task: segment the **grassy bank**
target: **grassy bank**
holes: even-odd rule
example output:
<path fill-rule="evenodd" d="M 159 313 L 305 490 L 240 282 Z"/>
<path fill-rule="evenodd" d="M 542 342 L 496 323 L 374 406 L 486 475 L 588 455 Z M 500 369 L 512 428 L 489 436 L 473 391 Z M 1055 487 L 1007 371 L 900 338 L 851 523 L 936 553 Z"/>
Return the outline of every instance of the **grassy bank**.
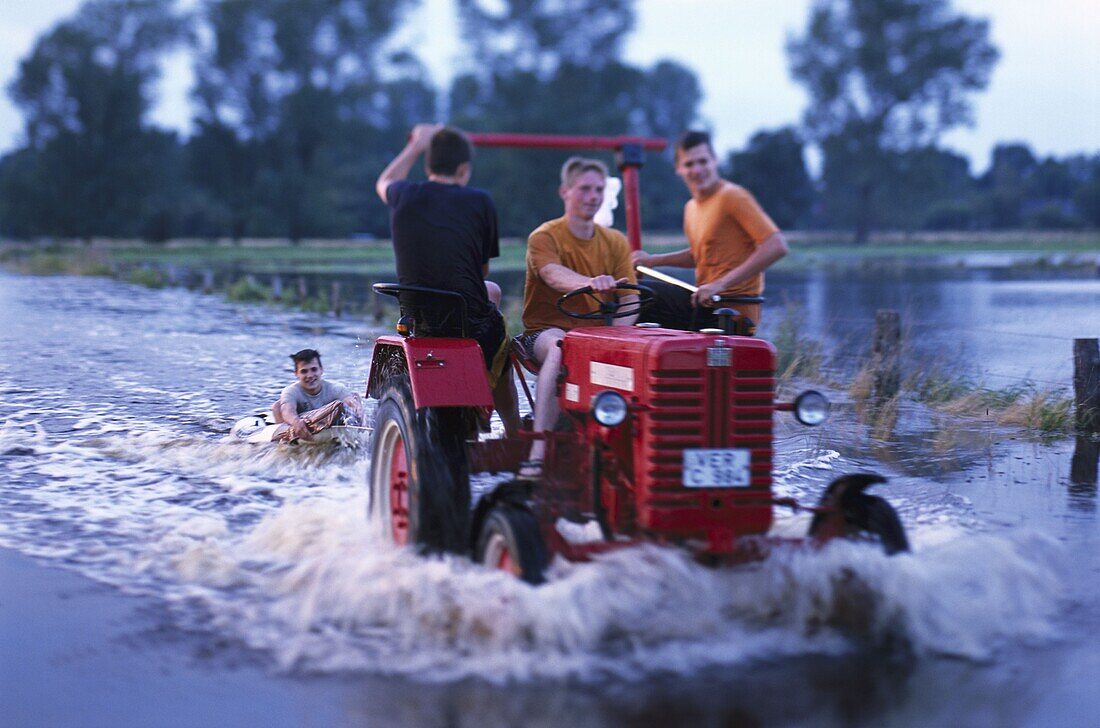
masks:
<path fill-rule="evenodd" d="M 870 352 L 841 361 L 829 354 L 821 342 L 803 333 L 804 314 L 798 306 L 789 305 L 778 313 L 778 321 L 771 339 L 777 350 L 777 373 L 781 387 L 787 387 L 795 382 L 820 384 L 847 393 L 858 417 L 867 427 L 869 436 L 878 440 L 890 440 L 896 432 L 902 410 L 915 407 L 954 420 L 980 420 L 1001 426 L 1019 429 L 1043 437 L 1062 435 L 1071 431 L 1074 421 L 1073 401 L 1068 387 L 1060 388 L 1023 381 L 1004 387 L 990 387 L 976 374 L 940 363 L 915 360 L 906 341 L 902 342 L 902 371 L 912 373 L 902 378 L 898 392 L 889 398 L 877 400 L 874 391 L 875 370 Z"/>
<path fill-rule="evenodd" d="M 388 240 L 305 240 L 295 244 L 285 240 L 206 241 L 178 240 L 156 245 L 137 241 L 95 239 L 89 242 L 63 241 L 30 243 L 0 242 L 0 264 L 22 272 L 46 274 L 59 273 L 102 275 L 113 271 L 143 267 L 219 268 L 257 274 L 291 273 L 302 274 L 385 274 L 393 272 L 392 250 Z M 1001 254 L 1041 265 L 1083 263 L 1096 265 L 1100 256 L 1100 231 L 1081 233 L 1060 233 L 1021 231 L 998 233 L 880 233 L 864 246 L 854 246 L 845 232 L 787 232 L 792 252 L 777 266 L 794 268 L 835 262 L 869 261 L 912 258 L 918 260 L 979 254 Z M 501 257 L 492 263 L 493 271 L 520 271 L 524 266 L 525 240 L 513 238 L 502 240 Z M 682 236 L 674 232 L 646 234 L 643 247 L 656 253 L 683 247 Z"/>

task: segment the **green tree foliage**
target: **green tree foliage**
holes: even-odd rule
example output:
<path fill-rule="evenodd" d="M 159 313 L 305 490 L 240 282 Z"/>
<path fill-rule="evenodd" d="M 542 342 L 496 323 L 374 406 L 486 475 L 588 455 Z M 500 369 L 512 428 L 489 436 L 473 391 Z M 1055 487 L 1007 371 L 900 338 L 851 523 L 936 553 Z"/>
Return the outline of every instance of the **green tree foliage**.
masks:
<path fill-rule="evenodd" d="M 1027 187 L 1038 163 L 1030 148 L 1022 144 L 1004 144 L 996 147 L 993 151 L 990 166 L 979 182 L 983 192 L 976 205 L 984 225 L 996 229 L 1016 228 L 1022 225 L 1022 209 Z"/>
<path fill-rule="evenodd" d="M 871 228 L 873 211 L 889 201 L 882 198 L 882 181 L 898 172 L 892 166 L 897 154 L 933 144 L 945 130 L 971 122 L 970 94 L 986 86 L 999 53 L 989 40 L 988 22 L 953 13 L 947 0 L 816 0 L 804 35 L 789 39 L 787 48 L 793 77 L 805 86 L 812 100 L 803 120 L 809 137 L 821 144 L 828 164 L 835 172 L 826 182 L 826 193 L 849 200 L 857 240 L 865 240 Z M 837 218 L 827 199 L 825 214 L 830 223 Z M 848 188 L 842 192 L 834 188 L 838 183 Z"/>
<path fill-rule="evenodd" d="M 883 185 L 884 197 L 892 202 L 883 218 L 884 226 L 894 229 L 908 230 L 925 229 L 971 229 L 974 221 L 965 203 L 972 197 L 974 185 L 969 170 L 969 162 L 965 157 L 936 147 L 929 146 L 892 154 L 890 166 L 894 173 Z"/>
<path fill-rule="evenodd" d="M 91 0 L 72 17 L 43 35 L 20 65 L 19 73 L 7 90 L 25 118 L 26 146 L 0 164 L 0 195 L 3 199 L 3 225 L 9 233 L 26 236 L 53 234 L 76 237 L 99 235 L 130 236 L 143 234 L 143 220 L 159 215 L 172 182 L 170 174 L 176 142 L 174 136 L 150 128 L 146 121 L 152 84 L 158 79 L 161 55 L 182 40 L 187 31 L 186 19 L 176 12 L 172 3 L 147 0 Z"/>
<path fill-rule="evenodd" d="M 506 0 L 489 8 L 478 0 L 458 0 L 463 36 L 472 48 L 478 72 L 456 77 L 449 94 L 450 121 L 469 130 L 569 134 L 634 135 L 673 138 L 694 121 L 702 94 L 695 74 L 672 61 L 662 61 L 645 70 L 620 61 L 622 42 L 634 23 L 634 0 Z M 497 200 L 504 233 L 524 236 L 540 223 L 561 214 L 561 202 L 557 195 L 559 167 L 572 152 L 480 149 L 473 183 L 489 189 Z M 641 206 L 644 226 L 651 228 L 679 228 L 683 194 L 672 167 L 672 150 L 664 154 L 648 154 L 644 168 Z M 614 170 L 613 155 L 576 152 L 604 158 Z M 621 228 L 623 217 L 621 208 L 616 222 Z"/>
<path fill-rule="evenodd" d="M 933 146 L 907 152 L 897 166 L 904 173 L 897 179 L 902 185 L 890 199 L 896 200 L 893 226 L 908 230 L 919 228 L 934 230 L 968 230 L 976 228 L 978 223 L 973 210 L 975 183 L 970 174 L 968 159 Z"/>
<path fill-rule="evenodd" d="M 780 228 L 787 229 L 808 226 L 815 194 L 814 186 L 806 167 L 803 154 L 803 143 L 794 128 L 787 127 L 772 132 L 762 131 L 755 134 L 744 151 L 730 153 L 725 170 L 730 179 L 748 188 Z"/>
<path fill-rule="evenodd" d="M 365 229 L 381 232 L 385 226 L 384 212 L 369 205 L 374 174 L 384 165 L 388 147 L 397 146 L 412 123 L 435 116 L 435 94 L 422 65 L 412 54 L 393 45 L 392 36 L 415 0 L 311 0 L 237 0 L 233 2 L 207 1 L 202 8 L 210 37 L 200 46 L 197 66 L 197 132 L 190 146 L 192 179 L 206 200 L 206 224 L 218 228 L 229 222 L 233 235 L 327 236 Z"/>
<path fill-rule="evenodd" d="M 923 229 L 949 230 L 972 229 L 978 225 L 973 207 L 974 182 L 969 173 L 969 163 L 965 158 L 933 146 L 921 147 L 904 151 L 882 151 L 877 161 L 883 175 L 876 183 L 875 199 L 879 201 L 870 211 L 862 209 L 864 188 L 846 184 L 852 169 L 860 164 L 859 149 L 846 146 L 842 137 L 832 137 L 823 144 L 824 158 L 821 181 L 823 189 L 821 200 L 825 213 L 823 226 L 836 228 L 855 227 L 861 219 L 869 228 L 910 230 Z"/>
<path fill-rule="evenodd" d="M 1100 154 L 1086 160 L 1081 160 L 1087 171 L 1088 180 L 1075 191 L 1073 199 L 1075 206 L 1086 225 L 1096 228 L 1100 228 Z"/>
<path fill-rule="evenodd" d="M 1096 214 L 1095 185 L 1100 182 L 1100 155 L 1071 157 L 1061 160 L 1051 157 L 1040 160 L 1027 145 L 1019 143 L 999 145 L 993 149 L 989 170 L 977 180 L 978 192 L 974 205 L 980 226 L 996 229 L 1020 228 L 1071 229 L 1100 223 Z"/>

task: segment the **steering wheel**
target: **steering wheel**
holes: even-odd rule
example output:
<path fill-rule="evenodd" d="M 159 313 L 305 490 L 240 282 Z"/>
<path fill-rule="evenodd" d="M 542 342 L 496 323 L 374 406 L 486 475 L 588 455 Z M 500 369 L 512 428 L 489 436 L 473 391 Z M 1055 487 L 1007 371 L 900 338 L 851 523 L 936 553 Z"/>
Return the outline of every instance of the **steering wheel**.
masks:
<path fill-rule="evenodd" d="M 581 287 L 562 295 L 558 300 L 556 305 L 559 312 L 571 318 L 583 320 L 604 320 L 606 325 L 612 325 L 612 320 L 635 315 L 653 303 L 656 297 L 652 289 L 641 285 L 621 283 L 609 291 L 601 293 L 616 292 L 614 300 L 605 300 L 599 292 L 595 292 L 590 286 Z M 582 296 L 589 296 L 597 305 L 599 310 L 584 312 L 569 311 L 565 307 L 566 302 Z M 638 302 L 620 302 L 617 293 L 620 289 L 638 294 Z"/>

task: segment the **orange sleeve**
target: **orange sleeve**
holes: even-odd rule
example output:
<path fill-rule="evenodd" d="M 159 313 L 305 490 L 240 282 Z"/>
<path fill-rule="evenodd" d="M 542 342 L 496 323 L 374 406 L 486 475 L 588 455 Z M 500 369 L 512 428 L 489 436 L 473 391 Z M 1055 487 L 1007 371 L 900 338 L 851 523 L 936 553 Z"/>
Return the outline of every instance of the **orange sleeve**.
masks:
<path fill-rule="evenodd" d="M 779 232 L 779 228 L 760 206 L 749 191 L 738 186 L 730 187 L 724 198 L 725 211 L 737 221 L 751 239 L 755 245 L 759 245 L 772 235 Z"/>
<path fill-rule="evenodd" d="M 536 278 L 542 279 L 538 272 L 548 264 L 562 264 L 557 244 L 549 233 L 536 231 L 529 238 L 526 258 L 528 268 Z"/>

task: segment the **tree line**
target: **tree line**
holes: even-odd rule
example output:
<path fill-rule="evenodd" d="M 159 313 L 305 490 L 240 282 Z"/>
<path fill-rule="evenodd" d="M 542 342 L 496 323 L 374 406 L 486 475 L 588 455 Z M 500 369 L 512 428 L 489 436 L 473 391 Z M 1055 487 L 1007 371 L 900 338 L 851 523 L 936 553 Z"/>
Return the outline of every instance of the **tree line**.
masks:
<path fill-rule="evenodd" d="M 159 241 L 175 237 L 340 237 L 388 234 L 387 212 L 373 196 L 373 182 L 416 122 L 443 118 L 467 130 L 573 134 L 625 134 L 671 138 L 697 125 L 703 91 L 693 70 L 668 59 L 644 68 L 624 61 L 622 49 L 636 18 L 635 0 L 500 0 L 455 0 L 459 24 L 454 30 L 470 60 L 445 89 L 435 87 L 421 58 L 400 32 L 420 0 L 207 0 L 185 10 L 174 0 L 90 0 L 39 38 L 6 89 L 24 118 L 23 143 L 0 159 L 0 233 L 13 237 L 136 237 Z M 998 58 L 986 21 L 959 15 L 946 0 L 816 0 L 802 34 L 791 37 L 786 48 L 793 76 L 812 98 L 803 118 L 782 129 L 760 130 L 743 150 L 720 151 L 724 174 L 750 188 L 782 227 L 848 229 L 862 239 L 873 229 L 1079 228 L 1100 226 L 1100 154 L 1040 159 L 1024 144 L 1000 144 L 983 174 L 972 174 L 966 159 L 938 145 L 942 133 L 970 120 L 972 97 L 986 86 Z M 561 152 L 479 149 L 474 183 L 494 193 L 504 234 L 524 235 L 538 222 L 561 212 L 554 190 Z M 150 122 L 154 88 L 166 57 L 183 50 L 193 63 L 192 133 L 185 139 Z M 643 173 L 642 224 L 649 229 L 678 229 L 684 193 L 669 152 L 649 155 Z M 821 172 L 815 179 L 804 162 L 808 145 L 820 150 Z"/>

